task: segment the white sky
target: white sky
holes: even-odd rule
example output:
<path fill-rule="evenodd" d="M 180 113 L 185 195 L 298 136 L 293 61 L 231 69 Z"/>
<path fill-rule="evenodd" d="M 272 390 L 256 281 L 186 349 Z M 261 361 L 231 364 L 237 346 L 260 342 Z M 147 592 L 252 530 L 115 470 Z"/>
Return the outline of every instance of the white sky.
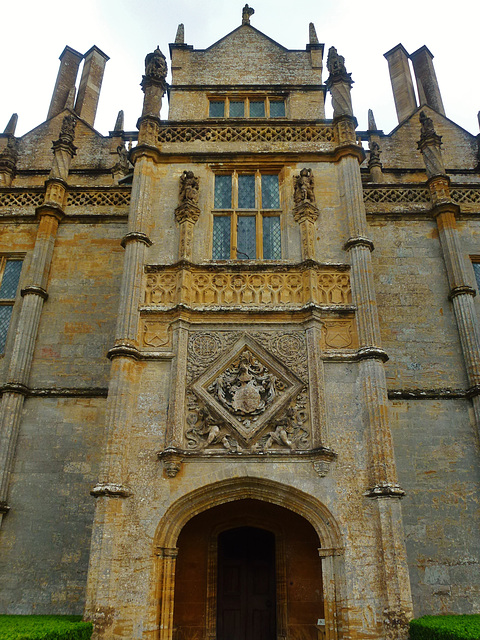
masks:
<path fill-rule="evenodd" d="M 169 61 L 168 43 L 173 42 L 178 24 L 185 23 L 185 42 L 197 48 L 206 48 L 241 24 L 242 0 L 19 0 L 15 2 L 4 0 L 0 4 L 2 30 L 0 40 L 0 85 L 2 89 L 0 104 L 0 133 L 4 129 L 11 114 L 16 111 L 20 117 L 16 135 L 22 135 L 42 122 L 46 117 L 59 65 L 58 57 L 66 44 L 83 53 L 95 44 L 110 57 L 105 73 L 95 127 L 104 135 L 113 128 L 119 108 L 125 110 L 125 130 L 133 130 L 140 114 L 143 95 L 139 86 L 144 68 L 144 56 L 158 45 Z M 480 109 L 480 73 L 479 46 L 480 1 L 476 0 L 435 0 L 313 0 L 309 2 L 294 2 L 290 0 L 248 0 L 255 12 L 251 19 L 252 25 L 287 48 L 303 50 L 308 41 L 308 23 L 314 21 L 320 43 L 325 43 L 325 58 L 329 47 L 333 45 L 346 60 L 346 66 L 354 79 L 353 102 L 360 129 L 367 129 L 367 108 L 373 109 L 378 127 L 388 133 L 397 123 L 387 64 L 383 54 L 401 42 L 410 53 L 425 44 L 434 55 L 434 63 L 447 116 L 476 136 L 478 132 L 477 113 Z M 168 117 L 165 108 L 161 117 Z"/>

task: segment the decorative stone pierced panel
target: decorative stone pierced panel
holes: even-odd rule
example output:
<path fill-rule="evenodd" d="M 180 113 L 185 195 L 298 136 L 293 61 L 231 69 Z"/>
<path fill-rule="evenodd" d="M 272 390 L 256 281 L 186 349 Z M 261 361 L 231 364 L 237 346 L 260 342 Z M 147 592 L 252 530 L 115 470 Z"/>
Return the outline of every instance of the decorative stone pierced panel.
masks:
<path fill-rule="evenodd" d="M 451 198 L 458 204 L 480 204 L 480 189 L 462 188 L 450 188 L 450 194 Z"/>
<path fill-rule="evenodd" d="M 428 203 L 430 200 L 428 188 L 420 187 L 422 188 L 384 188 L 364 189 L 364 201 L 367 203 L 390 203 L 405 202 L 412 203 L 423 202 Z"/>
<path fill-rule="evenodd" d="M 147 272 L 144 299 L 145 305 L 149 307 L 171 308 L 180 304 L 193 308 L 225 309 L 223 308 L 255 309 L 299 308 L 310 303 L 321 305 L 351 305 L 351 293 L 349 273 L 342 268 L 337 271 L 323 267 L 290 267 L 279 270 L 236 270 L 225 268 L 212 270 L 190 265 L 186 267 L 164 267 L 158 273 Z"/>
<path fill-rule="evenodd" d="M 130 191 L 104 191 L 106 190 L 96 191 L 72 191 L 68 193 L 67 206 L 128 206 L 130 202 Z"/>
<path fill-rule="evenodd" d="M 7 192 L 0 192 L 0 209 L 7 208 L 13 208 L 36 207 L 43 203 L 44 199 L 44 192 L 20 191 L 9 191 Z"/>
<path fill-rule="evenodd" d="M 187 395 L 187 423 L 185 436 L 187 449 L 201 451 L 213 448 L 222 448 L 232 452 L 245 451 L 263 451 L 273 448 L 306 449 L 310 441 L 308 403 L 305 385 L 293 372 L 249 336 L 245 335 L 211 365 L 193 382 Z M 216 341 L 212 335 L 212 350 Z"/>
<path fill-rule="evenodd" d="M 159 143 L 191 142 L 198 141 L 215 143 L 224 142 L 316 142 L 335 143 L 335 134 L 332 126 L 310 126 L 290 124 L 286 125 L 269 126 L 261 125 L 220 126 L 182 125 L 164 125 L 159 132 Z"/>

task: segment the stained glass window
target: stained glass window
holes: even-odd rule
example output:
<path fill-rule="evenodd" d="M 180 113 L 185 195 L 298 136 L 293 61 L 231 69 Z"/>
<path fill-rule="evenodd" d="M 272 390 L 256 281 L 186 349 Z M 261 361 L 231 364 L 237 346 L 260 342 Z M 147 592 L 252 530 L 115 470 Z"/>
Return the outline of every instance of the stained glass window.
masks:
<path fill-rule="evenodd" d="M 22 260 L 9 260 L 4 258 L 0 258 L 0 272 L 1 276 L 0 291 L 0 353 L 4 352 L 6 343 L 7 335 L 19 282 L 22 265 Z"/>
<path fill-rule="evenodd" d="M 263 219 L 263 258 L 267 260 L 276 260 L 281 259 L 281 243 L 280 220 L 280 216 L 265 216 Z"/>
<path fill-rule="evenodd" d="M 241 209 L 255 209 L 255 175 L 246 175 L 240 174 L 238 177 L 238 207 Z"/>
<path fill-rule="evenodd" d="M 265 117 L 265 104 L 263 100 L 261 101 L 255 101 L 251 100 L 250 103 L 250 117 L 255 118 L 261 117 Z"/>
<path fill-rule="evenodd" d="M 214 207 L 216 209 L 230 209 L 232 206 L 232 175 L 215 175 L 215 182 Z"/>
<path fill-rule="evenodd" d="M 282 101 L 278 100 L 270 100 L 270 117 L 285 117 L 286 114 L 285 109 L 285 103 L 282 99 Z"/>
<path fill-rule="evenodd" d="M 213 259 L 219 260 L 230 259 L 231 217 L 229 216 L 215 216 L 213 220 L 213 250 L 212 255 Z"/>
<path fill-rule="evenodd" d="M 472 263 L 476 280 L 477 286 L 477 288 L 480 292 L 480 262 L 474 262 Z"/>
<path fill-rule="evenodd" d="M 218 117 L 223 118 L 225 113 L 225 101 L 214 100 L 216 101 L 210 101 L 209 106 L 209 116 L 214 118 Z"/>

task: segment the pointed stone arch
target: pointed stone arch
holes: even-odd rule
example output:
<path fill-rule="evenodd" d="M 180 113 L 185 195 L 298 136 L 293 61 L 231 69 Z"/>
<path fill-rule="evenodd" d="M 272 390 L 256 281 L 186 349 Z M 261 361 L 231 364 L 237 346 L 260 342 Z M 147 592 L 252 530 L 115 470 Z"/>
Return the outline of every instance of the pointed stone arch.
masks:
<path fill-rule="evenodd" d="M 346 620 L 342 620 L 342 613 L 345 609 L 343 595 L 344 591 L 343 548 L 341 533 L 334 517 L 325 505 L 316 498 L 294 487 L 266 479 L 246 477 L 223 480 L 197 489 L 182 496 L 167 509 L 157 528 L 155 536 L 155 554 L 158 559 L 157 570 L 158 616 L 159 640 L 171 640 L 173 631 L 173 612 L 175 581 L 175 562 L 177 554 L 177 540 L 185 524 L 193 517 L 216 506 L 248 498 L 271 503 L 294 512 L 309 522 L 317 533 L 319 541 L 319 554 L 322 559 L 323 584 L 325 607 L 325 640 L 335 640 L 339 637 L 339 630 L 345 627 Z"/>

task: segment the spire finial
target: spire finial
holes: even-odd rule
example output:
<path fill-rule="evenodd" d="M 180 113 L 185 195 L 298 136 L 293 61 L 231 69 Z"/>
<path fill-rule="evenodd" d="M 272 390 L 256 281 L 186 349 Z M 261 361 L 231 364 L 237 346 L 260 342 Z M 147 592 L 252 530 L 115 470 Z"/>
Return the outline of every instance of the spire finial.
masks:
<path fill-rule="evenodd" d="M 184 44 L 185 40 L 184 25 L 185 24 L 181 23 L 178 26 L 175 39 L 175 44 Z"/>
<path fill-rule="evenodd" d="M 369 131 L 373 131 L 377 130 L 377 127 L 372 109 L 368 109 L 368 129 Z"/>
<path fill-rule="evenodd" d="M 124 129 L 124 112 L 123 110 L 119 110 L 116 120 L 114 128 L 114 131 L 123 131 Z"/>
<path fill-rule="evenodd" d="M 242 25 L 249 25 L 250 23 L 250 16 L 254 14 L 255 12 L 253 8 L 252 8 L 248 6 L 250 5 L 246 4 L 243 9 L 242 12 Z"/>
<path fill-rule="evenodd" d="M 4 131 L 4 134 L 10 135 L 14 135 L 15 133 L 16 126 L 18 121 L 18 115 L 15 113 L 13 113 Z"/>
<path fill-rule="evenodd" d="M 319 43 L 315 27 L 313 22 L 309 22 L 309 44 L 319 44 Z"/>

